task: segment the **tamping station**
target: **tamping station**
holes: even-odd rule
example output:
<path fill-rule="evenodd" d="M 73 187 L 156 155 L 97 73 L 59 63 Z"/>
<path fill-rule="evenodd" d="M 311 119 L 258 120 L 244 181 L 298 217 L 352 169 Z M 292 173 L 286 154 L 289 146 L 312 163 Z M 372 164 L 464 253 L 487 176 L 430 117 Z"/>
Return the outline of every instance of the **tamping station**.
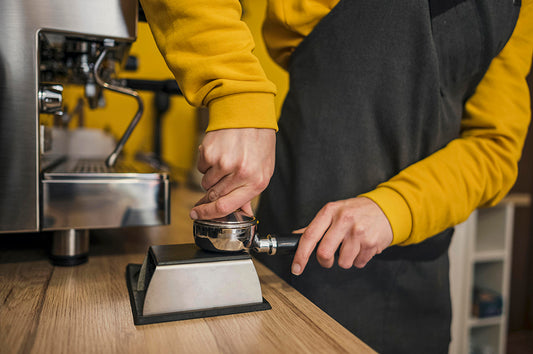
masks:
<path fill-rule="evenodd" d="M 136 264 L 128 264 L 126 272 L 127 282 L 135 325 L 137 325 L 266 310 L 272 307 L 262 296 L 260 282 L 249 251 L 272 254 L 295 251 L 300 235 L 291 234 L 280 237 L 272 234 L 263 239 L 256 233 L 258 220 L 238 211 L 223 218 L 212 220 L 196 220 L 193 225 L 195 244 L 160 245 L 150 247 L 142 265 Z"/>

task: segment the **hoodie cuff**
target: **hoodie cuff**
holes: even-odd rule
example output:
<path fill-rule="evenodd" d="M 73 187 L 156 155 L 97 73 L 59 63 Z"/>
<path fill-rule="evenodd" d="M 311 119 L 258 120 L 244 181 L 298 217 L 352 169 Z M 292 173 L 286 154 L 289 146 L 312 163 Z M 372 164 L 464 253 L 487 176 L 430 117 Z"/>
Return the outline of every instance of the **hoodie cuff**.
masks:
<path fill-rule="evenodd" d="M 210 101 L 208 105 L 209 109 L 209 123 L 206 131 L 234 128 L 268 128 L 278 130 L 275 105 L 274 100 L 274 94 L 270 93 L 240 93 L 221 97 Z"/>
<path fill-rule="evenodd" d="M 398 245 L 403 243 L 410 237 L 412 229 L 412 214 L 408 204 L 407 203 L 400 193 L 391 188 L 381 186 L 370 192 L 366 193 L 360 196 L 368 198 L 375 202 L 381 209 L 389 221 L 393 232 L 393 240 L 391 245 Z"/>

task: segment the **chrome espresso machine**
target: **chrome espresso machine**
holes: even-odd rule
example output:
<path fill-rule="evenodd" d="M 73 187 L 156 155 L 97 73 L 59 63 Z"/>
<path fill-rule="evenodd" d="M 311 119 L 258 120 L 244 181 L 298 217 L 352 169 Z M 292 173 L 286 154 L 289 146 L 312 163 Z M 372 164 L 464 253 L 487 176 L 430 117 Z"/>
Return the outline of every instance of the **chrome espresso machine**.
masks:
<path fill-rule="evenodd" d="M 1 0 L 0 5 L 0 130 L 0 233 L 38 232 L 53 231 L 51 258 L 56 265 L 79 265 L 87 260 L 90 229 L 115 228 L 130 226 L 164 225 L 170 222 L 169 180 L 167 174 L 149 168 L 126 165 L 117 157 L 142 115 L 143 102 L 135 91 L 121 85 L 115 74 L 128 57 L 128 50 L 136 38 L 138 11 L 138 0 Z M 130 96 L 137 111 L 118 143 L 105 132 L 72 127 L 71 119 L 82 119 L 83 104 L 97 110 L 107 89 Z M 74 85 L 84 86 L 84 97 L 72 111 L 67 110 L 62 102 L 63 91 Z"/>

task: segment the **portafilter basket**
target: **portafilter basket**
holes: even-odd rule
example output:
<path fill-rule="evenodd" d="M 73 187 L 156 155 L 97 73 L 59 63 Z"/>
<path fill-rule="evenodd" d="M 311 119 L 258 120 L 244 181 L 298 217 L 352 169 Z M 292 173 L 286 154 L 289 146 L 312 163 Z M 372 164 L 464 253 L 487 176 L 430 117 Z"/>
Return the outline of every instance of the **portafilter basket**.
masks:
<path fill-rule="evenodd" d="M 286 234 L 281 236 L 270 234 L 262 239 L 257 232 L 257 228 L 258 220 L 254 217 L 250 217 L 241 211 L 237 211 L 223 218 L 208 220 L 195 220 L 193 224 L 193 231 L 195 242 L 202 249 L 215 252 L 237 252 L 245 250 L 272 255 L 279 253 L 289 253 L 296 250 L 301 234 Z"/>

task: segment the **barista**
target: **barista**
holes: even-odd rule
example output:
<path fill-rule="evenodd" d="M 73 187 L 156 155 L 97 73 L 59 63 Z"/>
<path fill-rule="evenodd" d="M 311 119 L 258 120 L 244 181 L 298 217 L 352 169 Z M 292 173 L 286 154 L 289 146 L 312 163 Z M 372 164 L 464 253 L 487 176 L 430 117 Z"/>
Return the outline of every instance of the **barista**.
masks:
<path fill-rule="evenodd" d="M 208 193 L 191 212 L 191 217 L 205 219 L 222 216 L 240 208 L 251 213 L 250 201 L 270 183 L 261 199 L 258 215 L 262 232 L 283 231 L 306 227 L 294 259 L 279 257 L 262 260 L 315 303 L 379 352 L 447 352 L 451 316 L 447 251 L 454 225 L 466 219 L 476 207 L 495 205 L 512 187 L 530 116 L 528 88 L 524 79 L 530 69 L 533 43 L 533 1 L 503 2 L 494 0 L 371 2 L 327 0 L 269 1 L 263 35 L 273 59 L 290 72 L 290 87 L 281 116 L 275 145 L 274 86 L 266 78 L 252 51 L 254 41 L 242 20 L 239 1 L 190 1 L 146 0 L 142 3 L 157 42 L 187 99 L 194 105 L 207 105 L 211 111 L 208 132 L 200 148 L 199 170 L 205 174 L 202 183 Z M 276 169 L 271 179 L 273 168 L 276 145 Z"/>

